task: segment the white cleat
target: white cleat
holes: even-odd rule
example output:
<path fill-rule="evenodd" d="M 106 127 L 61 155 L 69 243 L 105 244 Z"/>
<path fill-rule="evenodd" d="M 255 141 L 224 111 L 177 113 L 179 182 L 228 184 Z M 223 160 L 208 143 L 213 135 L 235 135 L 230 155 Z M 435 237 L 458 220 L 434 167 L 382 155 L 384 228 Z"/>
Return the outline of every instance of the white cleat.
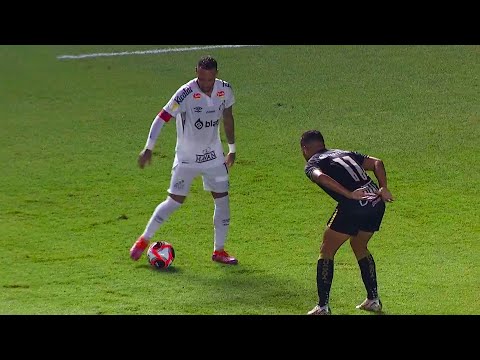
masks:
<path fill-rule="evenodd" d="M 307 313 L 307 315 L 331 315 L 331 312 L 328 306 L 328 305 L 321 307 L 317 304 L 314 308 Z"/>
<path fill-rule="evenodd" d="M 356 306 L 357 309 L 374 312 L 381 312 L 382 310 L 382 304 L 379 298 L 375 299 L 369 299 L 367 298 L 360 304 Z"/>

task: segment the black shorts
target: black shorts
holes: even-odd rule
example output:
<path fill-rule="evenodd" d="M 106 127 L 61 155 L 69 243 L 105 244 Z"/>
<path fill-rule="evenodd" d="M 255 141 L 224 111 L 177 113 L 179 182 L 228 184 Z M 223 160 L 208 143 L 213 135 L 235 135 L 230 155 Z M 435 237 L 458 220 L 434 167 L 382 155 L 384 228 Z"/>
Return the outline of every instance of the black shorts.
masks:
<path fill-rule="evenodd" d="M 327 226 L 331 229 L 338 232 L 354 236 L 358 234 L 358 231 L 370 232 L 374 232 L 379 230 L 385 210 L 385 203 L 380 199 L 373 207 L 371 202 L 365 206 L 351 207 L 343 207 L 339 204 L 328 221 Z"/>

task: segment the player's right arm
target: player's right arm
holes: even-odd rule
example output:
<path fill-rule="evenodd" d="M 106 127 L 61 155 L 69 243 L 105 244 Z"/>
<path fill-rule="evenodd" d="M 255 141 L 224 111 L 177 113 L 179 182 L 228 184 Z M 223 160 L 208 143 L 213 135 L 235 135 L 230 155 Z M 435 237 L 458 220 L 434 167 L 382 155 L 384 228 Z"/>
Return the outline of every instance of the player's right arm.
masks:
<path fill-rule="evenodd" d="M 140 153 L 138 159 L 138 163 L 140 168 L 144 168 L 145 164 L 150 164 L 151 162 L 152 152 L 156 141 L 164 124 L 170 120 L 172 116 L 166 111 L 162 109 L 162 110 L 154 119 L 151 125 L 147 141 L 144 148 Z"/>
<path fill-rule="evenodd" d="M 180 104 L 178 102 L 179 96 L 185 87 L 181 87 L 172 97 L 169 101 L 155 118 L 153 119 L 148 136 L 144 149 L 140 153 L 138 157 L 138 163 L 139 167 L 143 169 L 147 163 L 149 164 L 151 163 L 152 153 L 154 146 L 164 124 L 179 113 L 181 108 Z"/>
<path fill-rule="evenodd" d="M 364 200 L 369 198 L 372 194 L 368 193 L 362 188 L 357 189 L 352 192 L 350 191 L 335 180 L 317 168 L 315 168 L 310 171 L 308 176 L 312 181 L 316 183 L 340 194 L 347 198 L 355 200 Z"/>
<path fill-rule="evenodd" d="M 390 192 L 387 187 L 387 182 L 386 171 L 382 160 L 371 156 L 367 156 L 364 160 L 362 165 L 365 170 L 373 171 L 378 181 L 380 189 L 379 190 L 378 195 L 380 195 L 383 201 L 390 202 L 394 200 Z"/>

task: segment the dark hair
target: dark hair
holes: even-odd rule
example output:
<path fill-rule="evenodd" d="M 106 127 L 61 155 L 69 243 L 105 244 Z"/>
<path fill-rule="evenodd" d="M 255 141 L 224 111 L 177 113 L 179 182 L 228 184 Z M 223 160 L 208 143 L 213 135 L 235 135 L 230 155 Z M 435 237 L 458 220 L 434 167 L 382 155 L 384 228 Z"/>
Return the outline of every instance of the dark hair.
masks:
<path fill-rule="evenodd" d="M 306 131 L 302 134 L 300 142 L 301 146 L 304 146 L 312 142 L 317 141 L 324 143 L 324 139 L 322 134 L 317 130 L 310 130 Z"/>
<path fill-rule="evenodd" d="M 217 62 L 213 57 L 208 55 L 209 56 L 204 56 L 201 58 L 200 59 L 197 64 L 197 69 L 202 68 L 200 69 L 209 70 L 213 70 L 211 69 L 217 70 Z"/>

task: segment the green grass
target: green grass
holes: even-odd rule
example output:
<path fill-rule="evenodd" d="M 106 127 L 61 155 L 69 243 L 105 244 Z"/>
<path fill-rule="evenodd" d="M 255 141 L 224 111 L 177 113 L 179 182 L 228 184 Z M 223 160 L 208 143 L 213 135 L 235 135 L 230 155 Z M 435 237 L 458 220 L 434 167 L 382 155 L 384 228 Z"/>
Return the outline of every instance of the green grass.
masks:
<path fill-rule="evenodd" d="M 369 247 L 376 260 L 380 293 L 386 314 L 480 314 L 479 140 L 480 136 L 480 46 L 271 46 L 207 51 L 219 59 L 219 77 L 232 83 L 237 101 L 234 110 L 236 124 L 237 162 L 231 171 L 231 223 L 227 249 L 241 261 L 235 268 L 211 262 L 213 202 L 209 193 L 204 192 L 200 179 L 195 180 L 188 200 L 161 228 L 155 238 L 173 243 L 177 257 L 169 271 L 155 271 L 143 258 L 135 264 L 128 258 L 128 248 L 143 230 L 153 210 L 166 197 L 175 145 L 175 125 L 165 126 L 156 145 L 152 166 L 141 171 L 135 161 L 145 142 L 152 119 L 179 86 L 194 77 L 194 65 L 204 51 L 60 61 L 58 55 L 148 49 L 160 46 L 0 46 L 0 244 L 0 314 L 304 314 L 316 303 L 316 261 L 324 227 L 336 204 L 305 177 L 298 141 L 302 131 L 313 128 L 321 129 L 329 147 L 357 150 L 384 159 L 394 203 L 388 205 L 381 231 L 375 235 Z M 335 273 L 330 300 L 334 314 L 359 314 L 355 307 L 366 295 L 350 245 L 344 244 L 335 257 Z"/>

